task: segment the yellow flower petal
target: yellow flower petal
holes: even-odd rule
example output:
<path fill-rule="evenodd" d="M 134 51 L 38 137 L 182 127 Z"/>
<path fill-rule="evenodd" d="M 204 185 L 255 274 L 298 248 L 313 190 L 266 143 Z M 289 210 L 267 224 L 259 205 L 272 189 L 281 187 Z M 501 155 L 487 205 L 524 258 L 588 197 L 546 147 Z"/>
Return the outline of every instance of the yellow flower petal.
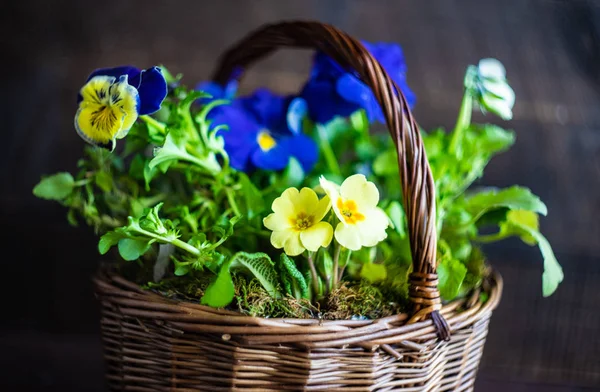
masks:
<path fill-rule="evenodd" d="M 277 249 L 284 248 L 285 253 L 291 256 L 295 256 L 301 254 L 305 249 L 302 245 L 300 241 L 300 237 L 299 232 L 290 229 L 286 229 L 288 230 L 273 231 L 271 235 L 271 244 Z"/>
<path fill-rule="evenodd" d="M 320 184 L 326 194 L 329 198 L 331 202 L 332 207 L 338 219 L 346 225 L 344 218 L 341 212 L 338 207 L 339 207 L 338 199 L 340 198 L 339 189 L 338 185 L 328 180 L 324 176 L 320 176 Z"/>
<path fill-rule="evenodd" d="M 317 205 L 313 209 L 310 215 L 314 216 L 314 222 L 318 222 L 322 220 L 329 211 L 331 207 L 331 201 L 329 197 L 330 196 L 325 195 L 322 199 L 318 201 Z"/>
<path fill-rule="evenodd" d="M 263 219 L 263 223 L 266 228 L 273 231 L 279 231 L 291 228 L 290 219 L 286 215 L 280 214 L 272 213 Z"/>
<path fill-rule="evenodd" d="M 359 235 L 362 246 L 370 247 L 375 245 L 387 238 L 386 228 L 388 227 L 390 223 L 388 218 L 384 211 L 379 208 L 374 208 L 368 211 L 365 214 L 366 219 L 358 224 Z"/>
<path fill-rule="evenodd" d="M 332 239 L 333 235 L 333 228 L 329 223 L 325 222 L 320 222 L 316 224 L 305 230 L 300 232 L 300 238 L 302 245 L 307 249 L 311 251 L 317 251 L 321 247 L 327 247 L 330 243 Z"/>
<path fill-rule="evenodd" d="M 295 199 L 296 200 L 291 200 L 297 212 L 301 212 L 308 213 L 312 212 L 318 204 L 319 202 L 318 196 L 316 194 L 313 190 L 307 187 L 303 187 Z"/>
<path fill-rule="evenodd" d="M 359 250 L 362 246 L 358 227 L 354 225 L 346 225 L 339 223 L 336 228 L 335 233 L 335 238 L 339 244 L 351 250 L 355 251 Z"/>
<path fill-rule="evenodd" d="M 294 231 L 293 234 L 288 237 L 285 243 L 284 247 L 284 251 L 287 255 L 291 256 L 295 256 L 299 255 L 305 251 L 305 249 L 302 245 L 300 238 L 300 232 Z"/>
<path fill-rule="evenodd" d="M 340 195 L 345 200 L 354 200 L 356 203 L 359 211 L 376 206 L 379 200 L 379 192 L 375 184 L 367 180 L 365 176 L 361 174 L 356 174 L 347 178 L 342 184 L 340 188 Z"/>
<path fill-rule="evenodd" d="M 287 217 L 292 216 L 296 214 L 296 210 L 292 200 L 296 198 L 299 192 L 296 188 L 288 188 L 283 192 L 281 196 L 275 199 L 272 204 L 272 209 L 275 214 L 282 215 Z"/>

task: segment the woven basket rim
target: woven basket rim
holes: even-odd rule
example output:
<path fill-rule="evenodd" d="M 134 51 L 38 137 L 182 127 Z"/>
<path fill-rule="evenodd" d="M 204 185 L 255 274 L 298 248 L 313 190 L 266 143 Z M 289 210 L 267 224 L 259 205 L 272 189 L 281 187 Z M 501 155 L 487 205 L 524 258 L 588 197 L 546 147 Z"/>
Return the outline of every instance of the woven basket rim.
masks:
<path fill-rule="evenodd" d="M 175 333 L 207 333 L 220 335 L 220 339 L 236 341 L 247 344 L 295 343 L 312 348 L 323 348 L 353 345 L 374 349 L 385 345 L 405 343 L 413 339 L 433 342 L 438 341 L 434 321 L 429 318 L 423 321 L 407 323 L 411 315 L 404 313 L 378 319 L 360 320 L 335 320 L 255 317 L 230 310 L 214 308 L 194 303 L 190 301 L 169 298 L 149 290 L 142 289 L 139 285 L 124 278 L 117 273 L 108 265 L 102 265 L 93 279 L 99 300 L 108 300 L 119 307 L 119 311 L 126 316 L 144 319 L 168 326 Z M 444 304 L 440 313 L 447 321 L 451 331 L 457 331 L 466 326 L 474 324 L 477 320 L 489 317 L 500 301 L 503 287 L 502 276 L 496 271 L 491 269 L 482 286 L 476 289 L 467 297 L 454 300 Z M 487 301 L 482 301 L 480 293 L 488 293 Z"/>

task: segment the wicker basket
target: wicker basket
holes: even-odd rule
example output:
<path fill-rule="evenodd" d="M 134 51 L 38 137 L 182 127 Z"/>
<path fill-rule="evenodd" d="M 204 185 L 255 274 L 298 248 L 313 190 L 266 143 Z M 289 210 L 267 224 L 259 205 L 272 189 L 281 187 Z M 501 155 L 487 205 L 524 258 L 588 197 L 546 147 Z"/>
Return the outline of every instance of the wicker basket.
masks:
<path fill-rule="evenodd" d="M 364 82 L 370 86 L 385 113 L 388 128 L 398 150 L 401 183 L 413 258 L 413 270 L 410 277 L 410 298 L 414 305 L 414 312 L 375 320 L 342 320 L 270 319 L 250 317 L 233 312 L 165 298 L 146 290 L 104 269 L 94 279 L 102 310 L 102 327 L 108 385 L 114 391 L 256 391 L 314 390 L 373 391 L 472 391 L 487 332 L 489 319 L 501 297 L 502 281 L 497 273 L 490 271 L 482 286 L 466 298 L 442 305 L 437 286 L 436 263 L 435 188 L 417 125 L 401 92 L 378 63 L 357 40 L 331 26 L 315 22 L 286 22 L 263 27 L 249 35 L 223 55 L 213 79 L 222 83 L 240 74 L 240 70 L 281 47 L 309 48 L 323 51 L 344 67 L 354 70 Z M 488 294 L 486 302 L 480 300 L 482 290 Z"/>

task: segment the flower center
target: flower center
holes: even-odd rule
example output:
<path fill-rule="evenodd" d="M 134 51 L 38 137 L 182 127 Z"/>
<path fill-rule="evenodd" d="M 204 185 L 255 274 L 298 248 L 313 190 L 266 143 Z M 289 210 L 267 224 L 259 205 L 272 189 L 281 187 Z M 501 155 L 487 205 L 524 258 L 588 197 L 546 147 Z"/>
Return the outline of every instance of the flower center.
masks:
<path fill-rule="evenodd" d="M 314 217 L 301 212 L 295 217 L 291 217 L 290 221 L 293 227 L 298 231 L 302 231 L 307 229 L 313 225 L 313 223 Z"/>
<path fill-rule="evenodd" d="M 365 220 L 365 216 L 359 212 L 355 200 L 348 200 L 344 202 L 341 198 L 338 198 L 337 203 L 337 207 L 344 219 L 347 224 L 356 224 L 357 222 Z"/>
<path fill-rule="evenodd" d="M 270 150 L 276 146 L 277 144 L 276 140 L 273 138 L 267 130 L 262 130 L 257 136 L 257 142 L 259 146 L 263 152 L 266 152 Z"/>

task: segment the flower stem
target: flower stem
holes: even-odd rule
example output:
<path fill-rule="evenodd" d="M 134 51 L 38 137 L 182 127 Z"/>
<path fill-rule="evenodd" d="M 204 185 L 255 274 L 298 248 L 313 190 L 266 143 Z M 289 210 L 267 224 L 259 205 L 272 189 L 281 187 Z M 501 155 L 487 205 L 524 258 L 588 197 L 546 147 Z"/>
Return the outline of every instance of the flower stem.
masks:
<path fill-rule="evenodd" d="M 241 217 L 242 215 L 233 194 L 231 189 L 227 187 L 225 189 L 228 201 L 235 215 Z"/>
<path fill-rule="evenodd" d="M 341 250 L 341 246 L 339 243 L 335 242 L 335 246 L 333 260 L 333 269 L 332 273 L 333 277 L 333 284 L 335 288 L 337 288 L 339 281 L 338 273 L 339 263 L 339 258 Z"/>
<path fill-rule="evenodd" d="M 313 252 L 309 251 L 307 251 L 307 258 L 310 270 L 311 275 L 314 294 L 314 298 L 316 299 L 319 294 L 319 280 L 317 272 L 315 266 L 313 256 Z"/>
<path fill-rule="evenodd" d="M 465 93 L 462 101 L 459 113 L 456 124 L 454 128 L 451 140 L 449 146 L 449 153 L 457 155 L 461 152 L 458 151 L 458 145 L 462 140 L 465 131 L 470 124 L 473 107 L 473 98 L 471 92 L 467 89 L 465 89 Z"/>
<path fill-rule="evenodd" d="M 323 153 L 328 167 L 332 174 L 336 175 L 341 176 L 341 170 L 339 164 L 327 137 L 325 134 L 325 130 L 323 126 L 317 124 L 316 127 L 319 140 L 319 144 L 321 149 Z"/>
<path fill-rule="evenodd" d="M 143 115 L 139 117 L 139 118 L 147 124 L 152 126 L 157 129 L 161 131 L 162 135 L 166 133 L 166 124 L 162 123 L 151 117 L 147 115 Z"/>

